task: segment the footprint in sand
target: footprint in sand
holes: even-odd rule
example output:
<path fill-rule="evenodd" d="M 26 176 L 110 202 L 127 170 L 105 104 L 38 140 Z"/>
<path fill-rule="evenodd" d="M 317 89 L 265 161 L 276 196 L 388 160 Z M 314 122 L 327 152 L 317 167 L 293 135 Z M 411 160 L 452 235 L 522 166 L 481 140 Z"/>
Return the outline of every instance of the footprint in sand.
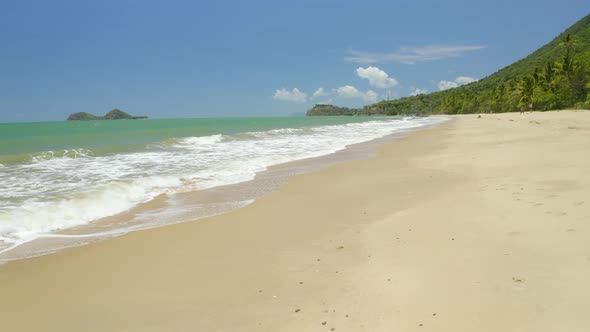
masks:
<path fill-rule="evenodd" d="M 512 287 L 514 290 L 521 291 L 525 289 L 526 288 L 525 283 L 526 279 L 521 277 L 512 277 L 512 281 L 514 282 L 514 286 Z"/>

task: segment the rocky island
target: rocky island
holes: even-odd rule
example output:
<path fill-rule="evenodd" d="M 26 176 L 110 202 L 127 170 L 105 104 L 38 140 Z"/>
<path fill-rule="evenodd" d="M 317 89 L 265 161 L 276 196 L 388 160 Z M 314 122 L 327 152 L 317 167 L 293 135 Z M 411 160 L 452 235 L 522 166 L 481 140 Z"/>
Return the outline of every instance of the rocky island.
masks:
<path fill-rule="evenodd" d="M 80 112 L 69 115 L 67 119 L 68 121 L 81 120 L 112 120 L 131 119 L 133 120 L 138 119 L 147 119 L 147 116 L 133 116 L 129 114 L 118 109 L 114 109 L 107 113 L 103 116 L 99 116 L 95 115 L 85 112 Z"/>

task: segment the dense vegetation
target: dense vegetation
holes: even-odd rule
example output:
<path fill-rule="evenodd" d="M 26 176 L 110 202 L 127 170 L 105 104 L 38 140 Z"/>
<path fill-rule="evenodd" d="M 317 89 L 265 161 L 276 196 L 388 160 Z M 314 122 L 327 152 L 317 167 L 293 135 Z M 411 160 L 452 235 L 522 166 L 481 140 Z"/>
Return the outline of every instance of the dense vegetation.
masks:
<path fill-rule="evenodd" d="M 109 120 L 132 119 L 146 119 L 148 116 L 132 116 L 118 109 L 114 109 L 102 116 L 97 116 L 89 113 L 83 112 L 75 113 L 68 116 L 67 120 L 71 121 L 72 120 Z"/>
<path fill-rule="evenodd" d="M 89 113 L 83 112 L 80 112 L 76 113 L 69 115 L 67 119 L 68 121 L 75 120 L 98 120 L 102 118 L 102 117 L 94 115 Z"/>
<path fill-rule="evenodd" d="M 569 28 L 549 43 L 526 57 L 479 81 L 453 89 L 394 100 L 385 100 L 357 110 L 353 113 L 358 115 L 387 114 L 391 115 L 408 113 L 425 114 L 441 113 L 448 114 L 480 113 L 487 112 L 510 112 L 522 109 L 539 111 L 569 108 L 590 108 L 590 25 L 590 14 Z"/>
<path fill-rule="evenodd" d="M 354 115 L 358 114 L 360 110 L 343 107 L 339 107 L 331 105 L 323 104 L 317 104 L 307 112 L 306 115 L 311 116 L 324 116 L 337 115 L 341 116 Z"/>

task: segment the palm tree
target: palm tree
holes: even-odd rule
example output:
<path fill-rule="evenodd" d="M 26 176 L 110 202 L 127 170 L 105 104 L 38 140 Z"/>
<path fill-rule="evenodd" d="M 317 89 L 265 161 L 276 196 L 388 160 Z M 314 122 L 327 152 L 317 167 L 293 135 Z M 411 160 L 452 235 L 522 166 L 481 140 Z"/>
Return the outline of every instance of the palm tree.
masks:
<path fill-rule="evenodd" d="M 567 79 L 567 81 L 571 81 L 575 78 L 583 74 L 583 68 L 581 64 L 572 57 L 568 57 L 567 55 L 564 55 L 561 62 L 557 64 L 557 69 L 558 74 Z"/>
<path fill-rule="evenodd" d="M 518 84 L 516 88 L 517 95 L 519 99 L 519 106 L 527 106 L 532 104 L 535 85 L 534 77 L 530 76 L 524 76 Z"/>
<path fill-rule="evenodd" d="M 536 67 L 535 68 L 532 74 L 532 77 L 536 85 L 540 83 L 542 78 L 542 74 L 539 69 L 540 68 Z"/>
<path fill-rule="evenodd" d="M 572 38 L 570 34 L 567 34 L 564 38 L 560 44 L 560 46 L 564 47 L 566 50 L 566 52 L 565 57 L 569 59 L 571 55 L 571 50 L 572 52 L 575 48 L 577 44 L 577 42 Z"/>
<path fill-rule="evenodd" d="M 551 62 L 547 62 L 542 71 L 541 76 L 543 84 L 546 88 L 552 92 L 555 92 L 556 88 L 557 80 L 558 68 Z"/>
<path fill-rule="evenodd" d="M 581 69 L 580 65 L 574 59 L 571 53 L 575 48 L 578 43 L 572 38 L 570 34 L 567 34 L 564 38 L 560 45 L 565 48 L 565 52 L 562 58 L 562 62 L 558 64 L 559 68 L 562 74 L 569 80 L 571 79 L 573 75 L 580 71 Z"/>

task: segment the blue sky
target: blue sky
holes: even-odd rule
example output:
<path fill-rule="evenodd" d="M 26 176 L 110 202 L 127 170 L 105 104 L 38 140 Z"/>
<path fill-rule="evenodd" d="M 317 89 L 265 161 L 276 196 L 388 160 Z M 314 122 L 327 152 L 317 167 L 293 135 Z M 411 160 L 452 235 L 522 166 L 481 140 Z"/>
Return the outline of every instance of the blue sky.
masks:
<path fill-rule="evenodd" d="M 260 1 L 65 1 L 0 1 L 0 122 L 63 120 L 70 113 L 81 111 L 102 114 L 116 107 L 133 114 L 147 115 L 155 118 L 237 116 L 281 116 L 304 111 L 316 103 L 329 102 L 345 106 L 359 106 L 383 99 L 400 97 L 424 91 L 430 92 L 482 78 L 534 51 L 590 12 L 590 2 L 586 0 L 537 1 L 523 0 L 470 1 L 464 0 L 438 1 L 356 1 L 338 0 Z"/>

